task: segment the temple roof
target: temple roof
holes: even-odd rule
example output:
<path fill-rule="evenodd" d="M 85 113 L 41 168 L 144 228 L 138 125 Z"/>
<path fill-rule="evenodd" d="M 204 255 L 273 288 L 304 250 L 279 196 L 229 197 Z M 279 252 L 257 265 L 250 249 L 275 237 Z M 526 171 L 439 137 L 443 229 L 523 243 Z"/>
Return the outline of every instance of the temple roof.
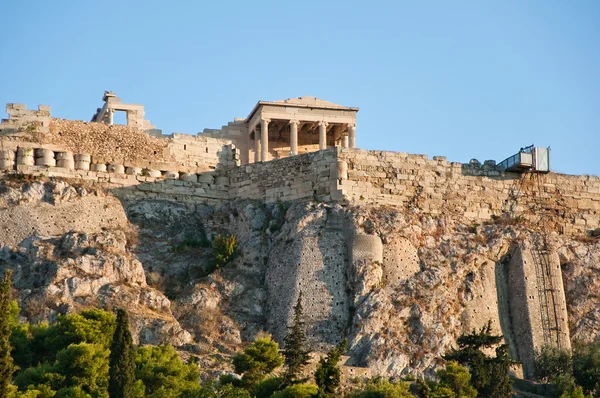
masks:
<path fill-rule="evenodd" d="M 258 108 L 263 105 L 287 106 L 298 107 L 343 110 L 349 110 L 358 111 L 358 107 L 347 107 L 314 97 L 310 96 L 300 96 L 302 97 L 289 98 L 289 99 L 273 101 L 258 101 L 258 102 L 249 115 L 247 119 L 248 120 L 252 117 Z"/>
<path fill-rule="evenodd" d="M 259 103 L 270 104 L 299 106 L 308 107 L 341 109 L 355 109 L 349 107 L 343 106 L 335 103 L 310 96 L 304 96 L 282 100 L 268 102 L 266 101 L 259 101 Z"/>

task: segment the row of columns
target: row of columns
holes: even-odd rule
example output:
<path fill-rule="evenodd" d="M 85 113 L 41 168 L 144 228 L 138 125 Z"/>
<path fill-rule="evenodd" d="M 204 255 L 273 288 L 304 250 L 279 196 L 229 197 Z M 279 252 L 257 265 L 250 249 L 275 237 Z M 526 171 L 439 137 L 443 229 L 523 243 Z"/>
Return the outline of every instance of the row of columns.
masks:
<path fill-rule="evenodd" d="M 255 130 L 254 146 L 254 161 L 256 162 L 269 160 L 268 157 L 268 126 L 271 120 L 269 119 L 261 119 L 261 129 L 260 133 Z M 301 121 L 295 120 L 289 120 L 290 130 L 290 150 L 292 155 L 298 155 L 298 127 Z M 342 137 L 342 147 L 347 148 L 356 148 L 356 138 L 355 134 L 356 128 L 355 124 L 348 124 L 348 135 Z M 321 150 L 326 149 L 326 134 L 329 123 L 325 121 L 318 122 L 319 130 L 319 149 Z"/>

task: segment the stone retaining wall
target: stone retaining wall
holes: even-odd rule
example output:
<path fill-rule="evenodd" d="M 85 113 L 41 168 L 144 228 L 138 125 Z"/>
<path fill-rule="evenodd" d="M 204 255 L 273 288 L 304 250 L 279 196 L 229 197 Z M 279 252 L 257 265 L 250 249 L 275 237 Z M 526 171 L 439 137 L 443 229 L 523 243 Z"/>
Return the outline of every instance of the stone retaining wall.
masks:
<path fill-rule="evenodd" d="M 488 164 L 480 166 L 446 162 L 445 157 L 435 157 L 430 161 L 426 155 L 411 155 L 404 153 L 339 148 L 338 153 L 338 166 L 335 174 L 336 180 L 332 195 L 334 199 L 359 204 L 396 205 L 433 215 L 452 214 L 475 223 L 490 220 L 492 216 L 498 216 L 512 209 L 512 214 L 521 214 L 532 220 L 537 220 L 543 213 L 550 216 L 553 223 L 552 228 L 566 234 L 583 232 L 600 227 L 600 178 L 592 176 L 575 176 L 553 173 L 539 174 L 533 178 L 515 173 L 505 173 Z"/>
<path fill-rule="evenodd" d="M 264 200 L 268 202 L 303 200 L 336 201 L 345 204 L 364 204 L 393 205 L 432 215 L 450 214 L 467 222 L 480 223 L 507 213 L 522 216 L 537 222 L 545 215 L 548 222 L 547 228 L 566 234 L 581 233 L 600 227 L 600 178 L 592 176 L 574 176 L 552 173 L 534 176 L 503 172 L 490 165 L 478 166 L 447 162 L 442 156 L 429 160 L 426 155 L 412 155 L 401 153 L 333 148 L 272 161 L 240 166 L 236 149 L 231 146 L 225 146 L 215 170 L 197 168 L 187 169 L 179 163 L 149 162 L 145 168 L 131 163 L 97 163 L 93 156 L 56 149 L 20 147 L 23 157 L 16 150 L 0 150 L 0 168 L 25 173 L 97 181 L 117 187 L 144 184 L 140 191 L 191 197 L 195 200 L 230 200 L 239 198 Z M 174 136 L 173 141 L 182 146 L 184 142 L 194 142 L 206 152 L 213 143 L 204 142 L 208 137 Z M 162 183 L 153 188 L 151 184 L 163 179 L 180 181 L 190 184 L 174 185 L 171 192 Z M 190 154 L 185 156 L 201 158 L 197 148 L 190 144 Z"/>

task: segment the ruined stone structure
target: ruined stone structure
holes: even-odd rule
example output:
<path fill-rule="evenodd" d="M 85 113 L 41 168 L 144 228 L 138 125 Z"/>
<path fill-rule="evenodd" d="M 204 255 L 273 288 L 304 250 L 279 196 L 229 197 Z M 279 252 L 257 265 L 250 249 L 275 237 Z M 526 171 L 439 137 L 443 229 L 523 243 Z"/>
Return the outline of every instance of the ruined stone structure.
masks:
<path fill-rule="evenodd" d="M 91 135 L 72 133 L 77 129 L 88 133 L 101 125 L 98 137 L 117 131 L 117 126 L 110 126 L 112 111 L 126 109 L 107 92 L 104 106 L 89 124 L 51 119 L 49 107 L 40 107 L 38 111 L 27 111 L 23 105 L 11 104 L 6 108 L 10 118 L 0 125 L 2 144 L 0 167 L 3 172 L 60 177 L 101 185 L 123 200 L 161 199 L 179 202 L 216 204 L 238 199 L 255 199 L 267 202 L 312 201 L 330 202 L 339 207 L 369 205 L 394 206 L 432 217 L 451 214 L 467 223 L 479 224 L 499 217 L 517 215 L 536 222 L 547 214 L 552 214 L 553 224 L 546 227 L 561 234 L 580 234 L 600 227 L 600 177 L 572 176 L 553 173 L 537 177 L 535 189 L 515 189 L 529 184 L 524 175 L 503 171 L 487 161 L 484 165 L 448 162 L 444 157 L 355 149 L 355 117 L 358 109 L 344 107 L 310 97 L 274 102 L 259 102 L 247 118 L 238 120 L 218 131 L 207 131 L 197 136 L 177 134 L 157 137 L 141 136 L 152 139 L 141 146 L 99 148 L 101 144 L 89 142 Z M 312 340 L 334 345 L 351 318 L 347 285 L 352 283 L 352 272 L 362 272 L 371 264 L 382 264 L 380 275 L 389 284 L 401 283 L 420 270 L 418 251 L 408 239 L 400 237 L 385 242 L 376 234 L 349 234 L 340 212 L 327 213 L 325 226 L 307 224 L 301 232 L 302 239 L 281 254 L 291 261 L 270 261 L 266 277 L 271 294 L 285 298 L 271 306 L 271 331 L 281 339 L 299 291 L 303 292 Z M 498 293 L 496 307 L 470 309 L 469 325 L 480 325 L 484 319 L 499 319 L 514 356 L 523 361 L 525 374 L 531 375 L 534 352 L 545 343 L 570 348 L 566 305 L 559 260 L 554 248 L 534 242 L 515 246 L 501 265 L 490 264 L 490 271 Z M 32 121 L 44 133 L 58 125 L 58 132 L 48 143 L 40 136 L 34 140 L 24 131 Z M 62 148 L 57 143 L 71 133 L 83 151 L 67 141 Z M 150 145 L 153 149 L 138 160 L 134 154 Z M 136 127 L 147 126 L 136 109 Z M 122 134 L 140 134 L 135 128 Z"/>
<path fill-rule="evenodd" d="M 112 92 L 106 91 L 103 97 L 104 104 L 102 108 L 98 108 L 90 122 L 105 123 L 109 125 L 114 125 L 114 113 L 118 111 L 122 111 L 126 112 L 127 126 L 135 127 L 145 130 L 154 130 L 155 126 L 151 125 L 149 121 L 144 119 L 145 114 L 143 105 L 133 104 L 126 104 Z"/>

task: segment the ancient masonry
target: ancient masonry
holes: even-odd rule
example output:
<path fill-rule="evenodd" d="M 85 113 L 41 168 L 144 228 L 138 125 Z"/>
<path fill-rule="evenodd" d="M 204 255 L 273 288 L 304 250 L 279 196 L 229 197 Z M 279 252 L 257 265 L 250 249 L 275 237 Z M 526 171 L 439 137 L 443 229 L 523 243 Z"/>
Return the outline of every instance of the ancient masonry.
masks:
<path fill-rule="evenodd" d="M 125 104 L 112 93 L 106 91 L 103 104 L 89 123 L 52 118 L 49 106 L 40 106 L 36 112 L 20 104 L 7 104 L 8 117 L 0 125 L 0 168 L 3 173 L 20 173 L 85 181 L 105 187 L 124 200 L 160 199 L 196 203 L 217 204 L 240 198 L 267 201 L 327 201 L 342 205 L 390 205 L 434 216 L 451 215 L 467 223 L 479 223 L 511 213 L 537 221 L 546 214 L 552 214 L 552 228 L 563 234 L 583 234 L 600 226 L 600 177 L 574 176 L 552 173 L 537 176 L 532 185 L 529 175 L 506 172 L 490 161 L 465 164 L 448 162 L 445 157 L 355 149 L 357 108 L 345 107 L 311 97 L 303 97 L 273 102 L 259 101 L 246 119 L 237 119 L 218 130 L 207 130 L 195 136 L 176 133 L 166 136 L 144 119 L 144 106 Z M 348 236 L 340 215 L 327 214 L 324 237 L 316 238 L 308 231 L 299 246 L 291 249 L 295 261 L 287 265 L 271 263 L 267 277 L 271 293 L 289 297 L 272 310 L 277 324 L 272 325 L 273 334 L 280 339 L 300 287 L 306 293 L 304 305 L 315 340 L 335 344 L 334 336 L 340 336 L 348 320 L 348 297 L 344 290 L 349 278 L 347 271 L 366 261 L 381 262 L 387 281 L 402 281 L 419 270 L 418 253 L 408 241 L 392 241 L 385 244 L 375 235 Z M 559 261 L 555 250 L 547 245 L 542 232 L 529 243 L 515 246 L 497 278 L 498 313 L 509 314 L 500 320 L 513 355 L 523 362 L 526 376 L 531 375 L 534 351 L 547 343 L 570 349 L 566 306 Z M 128 126 L 113 125 L 114 111 L 126 111 Z M 328 257 L 326 247 L 339 247 L 347 256 Z"/>

